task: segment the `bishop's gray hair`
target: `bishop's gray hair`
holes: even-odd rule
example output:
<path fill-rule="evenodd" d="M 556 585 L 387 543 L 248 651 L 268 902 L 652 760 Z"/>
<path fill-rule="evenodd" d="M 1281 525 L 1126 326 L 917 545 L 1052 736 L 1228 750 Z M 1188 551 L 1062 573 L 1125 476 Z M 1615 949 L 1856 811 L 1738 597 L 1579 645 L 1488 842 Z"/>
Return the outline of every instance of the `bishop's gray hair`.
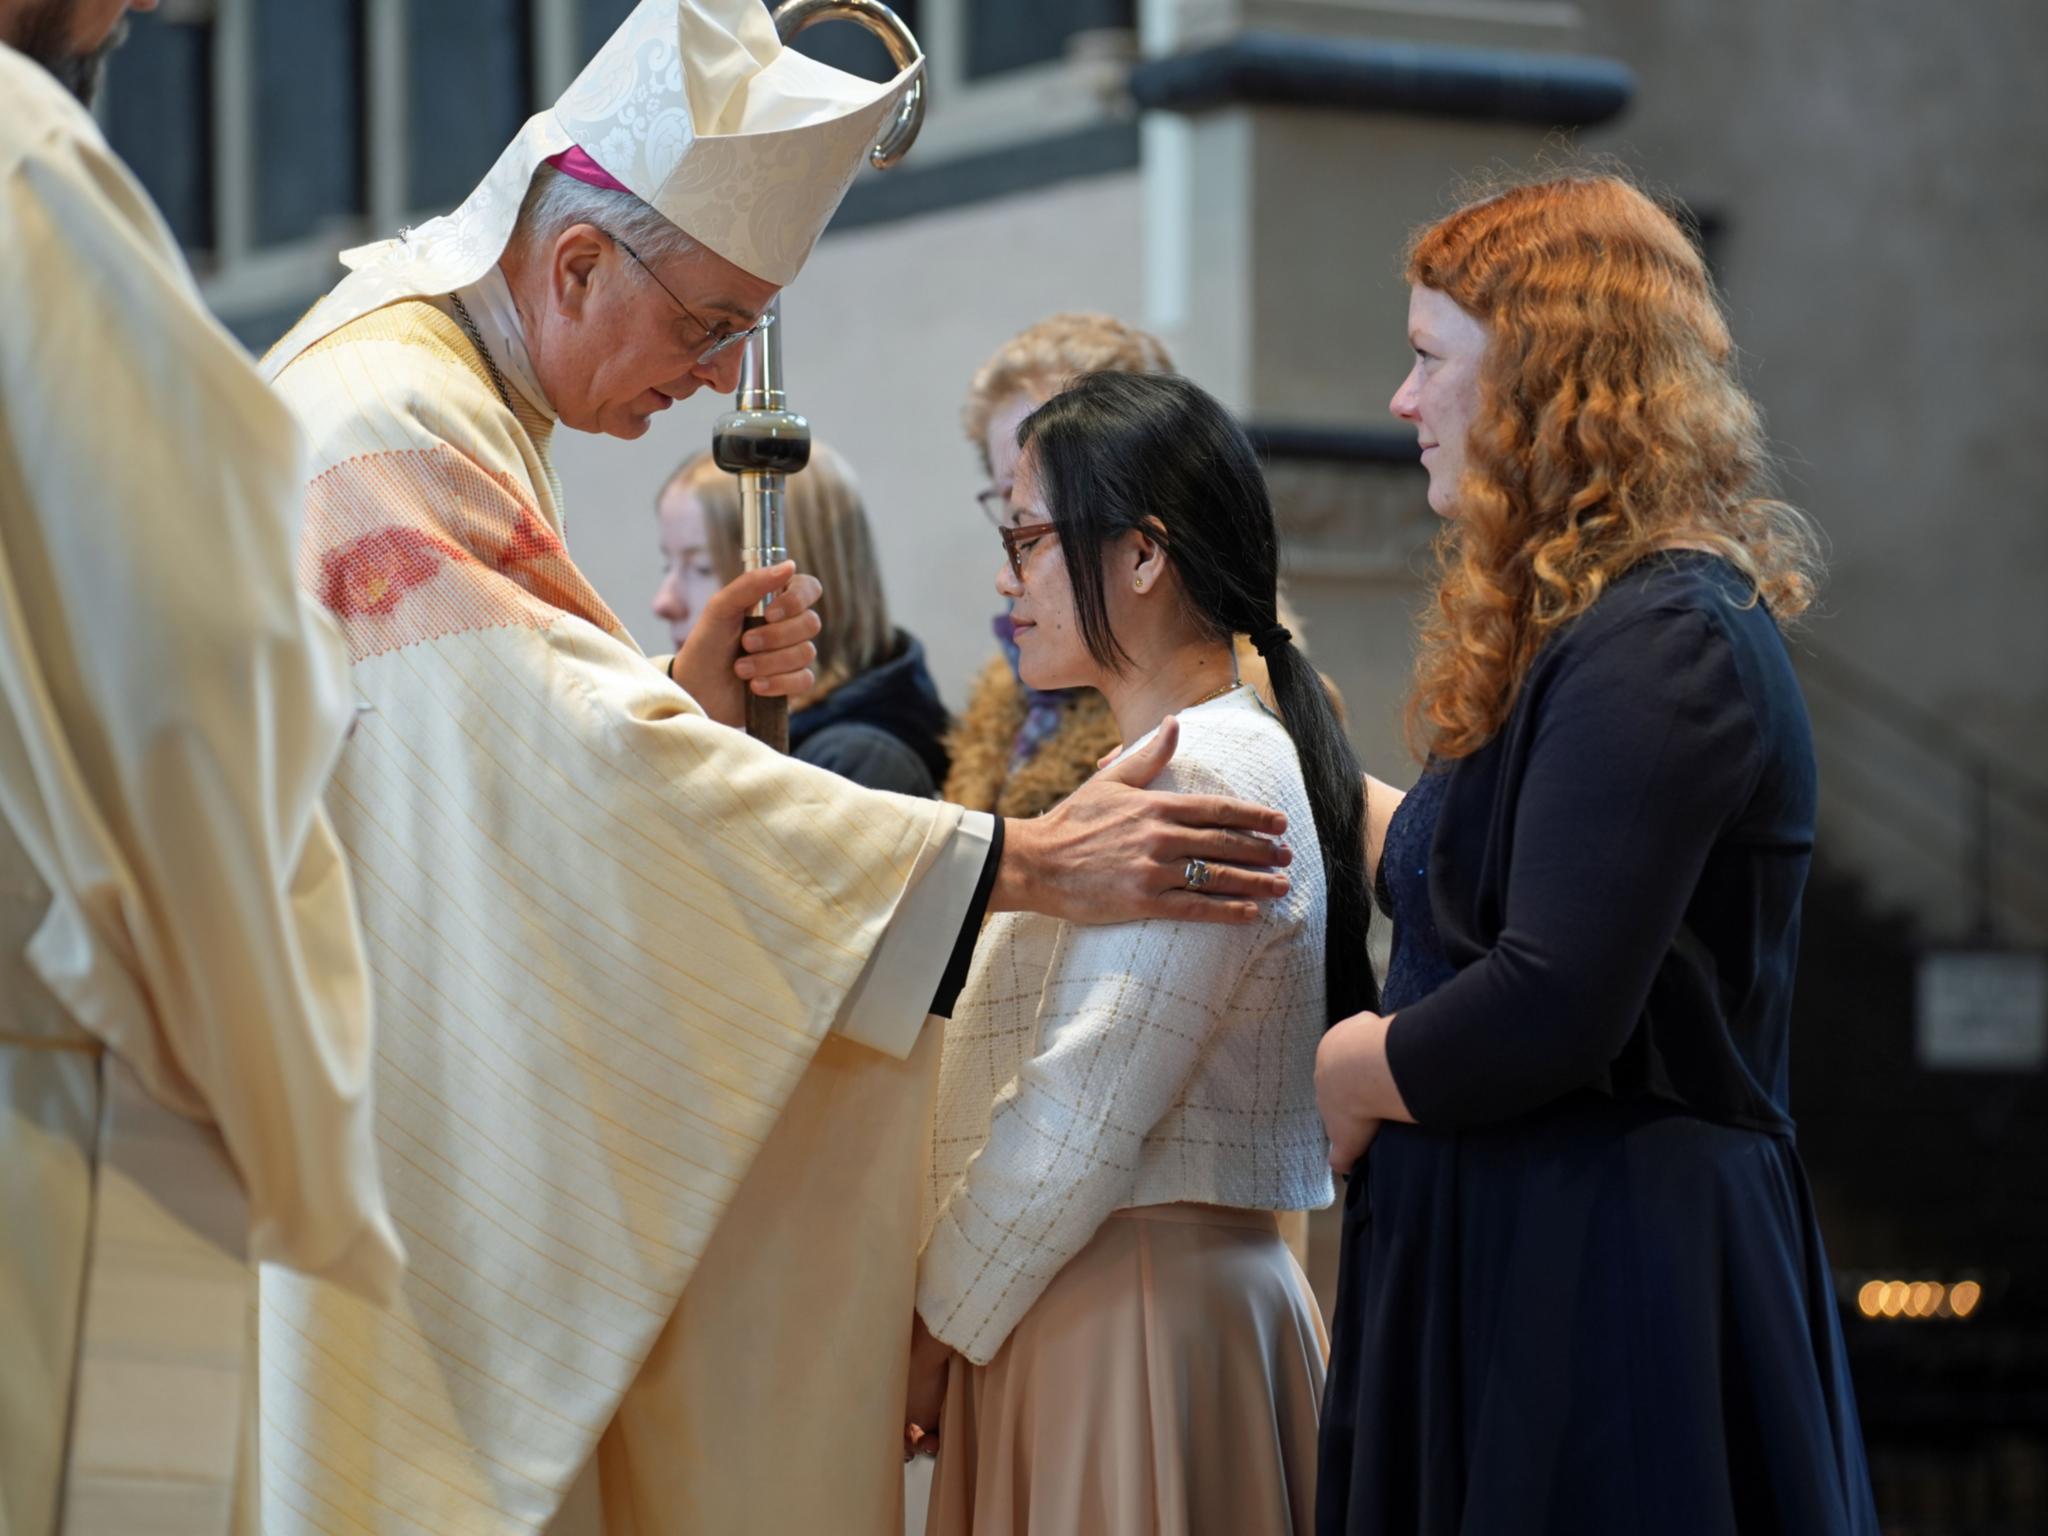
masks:
<path fill-rule="evenodd" d="M 512 242 L 530 255 L 538 254 L 565 229 L 577 224 L 590 224 L 618 238 L 649 263 L 692 257 L 702 249 L 695 240 L 633 193 L 595 187 L 544 164 L 537 166 L 513 228 Z"/>

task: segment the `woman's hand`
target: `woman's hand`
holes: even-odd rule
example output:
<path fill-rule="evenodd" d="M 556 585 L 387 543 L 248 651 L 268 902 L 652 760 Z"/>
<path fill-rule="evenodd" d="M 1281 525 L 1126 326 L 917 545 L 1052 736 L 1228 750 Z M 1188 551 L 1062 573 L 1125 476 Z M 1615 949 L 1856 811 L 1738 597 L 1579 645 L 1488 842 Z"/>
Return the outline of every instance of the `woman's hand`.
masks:
<path fill-rule="evenodd" d="M 721 589 L 707 603 L 680 651 L 672 659 L 668 674 L 716 721 L 733 727 L 744 726 L 748 691 L 763 697 L 796 697 L 809 692 L 816 682 L 810 666 L 817 656 L 813 641 L 822 624 L 814 610 L 823 590 L 815 577 L 797 574 L 791 561 L 761 570 L 746 572 Z M 762 625 L 746 630 L 745 621 L 759 600 L 779 592 Z"/>
<path fill-rule="evenodd" d="M 1317 1051 L 1315 1083 L 1318 1108 L 1330 1142 L 1329 1164 L 1337 1173 L 1348 1173 L 1364 1154 L 1385 1119 L 1413 1122 L 1395 1083 L 1386 1056 L 1386 1036 L 1392 1018 L 1366 1012 L 1341 1020 L 1324 1034 Z"/>
<path fill-rule="evenodd" d="M 912 1454 L 936 1455 L 939 1447 L 938 1430 L 953 1349 L 930 1334 L 921 1316 L 914 1313 L 903 1455 L 907 1461 Z"/>

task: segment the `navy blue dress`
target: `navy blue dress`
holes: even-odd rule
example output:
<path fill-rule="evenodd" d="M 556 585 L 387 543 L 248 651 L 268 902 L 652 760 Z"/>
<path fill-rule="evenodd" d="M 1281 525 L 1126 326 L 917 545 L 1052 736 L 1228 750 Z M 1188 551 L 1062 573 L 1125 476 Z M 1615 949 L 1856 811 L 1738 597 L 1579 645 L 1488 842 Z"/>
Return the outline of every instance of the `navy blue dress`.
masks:
<path fill-rule="evenodd" d="M 1621 579 L 1539 657 L 1504 728 L 1482 751 L 1421 779 L 1392 818 L 1382 856 L 1380 899 L 1395 924 L 1385 996 L 1391 1068 L 1418 1125 L 1386 1125 L 1348 1184 L 1319 1473 L 1318 1536 L 1793 1536 L 1876 1536 L 1877 1524 L 1825 1257 L 1787 1111 L 1785 1047 L 1800 898 L 1811 848 L 1816 783 L 1804 709 L 1777 629 L 1732 568 L 1709 556 L 1662 556 Z"/>

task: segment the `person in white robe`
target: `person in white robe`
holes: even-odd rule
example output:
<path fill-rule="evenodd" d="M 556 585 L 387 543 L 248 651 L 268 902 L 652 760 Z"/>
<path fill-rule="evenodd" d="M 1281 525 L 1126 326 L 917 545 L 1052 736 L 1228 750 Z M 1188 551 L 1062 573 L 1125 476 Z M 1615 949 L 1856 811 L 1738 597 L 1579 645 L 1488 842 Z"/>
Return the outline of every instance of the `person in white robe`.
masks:
<path fill-rule="evenodd" d="M 340 635 L 293 579 L 303 460 L 294 423 L 238 345 L 208 317 L 165 225 L 64 82 L 84 88 L 125 7 L 102 0 L 0 3 L 0 478 L 0 1532 L 8 1536 L 204 1536 L 226 1532 L 254 1400 L 244 1389 L 256 1259 L 292 1266 L 377 1304 L 396 1294 L 402 1252 L 384 1205 L 372 1133 L 369 983 L 346 870 L 319 798 L 355 712 Z"/>
<path fill-rule="evenodd" d="M 313 442 L 300 576 L 341 622 L 366 712 L 339 768 L 331 807 L 358 878 L 379 1008 L 378 1111 L 393 1209 L 412 1256 L 403 1297 L 389 1313 L 285 1274 L 266 1277 L 262 1309 L 263 1517 L 268 1532 L 894 1531 L 900 1516 L 900 1439 L 919 1195 L 938 1037 L 924 1023 L 960 987 L 983 911 L 1026 904 L 1085 921 L 1173 912 L 1242 921 L 1285 886 L 1265 809 L 1141 791 L 1172 741 L 1029 824 L 861 790 L 740 735 L 739 616 L 789 571 L 744 577 L 675 657 L 645 658 L 570 558 L 549 447 L 556 425 L 635 438 L 673 398 L 736 385 L 740 337 L 798 270 L 912 76 L 866 83 L 784 49 L 758 0 L 643 0 L 556 105 L 532 119 L 460 209 L 343 259 L 353 270 L 265 359 Z M 793 611 L 765 631 L 771 655 L 803 644 Z M 1220 867 L 1199 895 L 1183 879 L 1197 856 Z M 801 693 L 809 673 L 786 672 L 763 690 Z"/>

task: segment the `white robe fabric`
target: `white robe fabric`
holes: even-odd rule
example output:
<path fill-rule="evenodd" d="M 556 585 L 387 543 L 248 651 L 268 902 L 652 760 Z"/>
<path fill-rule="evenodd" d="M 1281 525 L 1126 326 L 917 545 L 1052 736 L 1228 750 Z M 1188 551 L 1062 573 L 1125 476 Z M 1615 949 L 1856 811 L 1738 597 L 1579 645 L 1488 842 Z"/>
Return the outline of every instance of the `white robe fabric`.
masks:
<path fill-rule="evenodd" d="M 604 1517 L 616 1530 L 889 1530 L 897 1518 L 902 1390 L 913 1284 L 917 1186 L 935 1062 L 923 1019 L 985 863 L 992 825 L 954 807 L 864 791 L 713 724 L 632 642 L 566 554 L 545 409 L 497 385 L 448 305 L 407 299 L 357 319 L 301 353 L 268 361 L 313 445 L 300 576 L 342 622 L 365 711 L 336 776 L 331 807 L 357 877 L 379 1008 L 379 1127 L 394 1211 L 413 1259 L 400 1304 L 381 1315 L 320 1284 L 266 1274 L 261 1315 L 265 1531 L 528 1532 L 550 1525 L 608 1427 L 619 1431 L 600 1463 Z M 776 1423 L 721 1421 L 710 1359 L 745 1370 L 750 1330 L 765 1340 L 756 1359 L 806 1362 L 824 1391 L 788 1380 Z M 762 1477 L 786 1455 L 803 1475 Z M 813 1306 L 822 1280 L 842 1307 Z"/>
<path fill-rule="evenodd" d="M 243 1356 L 255 1258 L 290 1264 L 377 1299 L 394 1293 L 402 1255 L 384 1206 L 369 1115 L 370 1023 L 367 975 L 346 869 L 318 798 L 354 715 L 340 640 L 292 581 L 301 458 L 290 416 L 203 307 L 166 228 L 83 110 L 41 67 L 0 45 L 0 240 L 9 279 L 0 300 L 0 1093 L 0 1534 L 225 1531 L 243 1426 Z"/>

